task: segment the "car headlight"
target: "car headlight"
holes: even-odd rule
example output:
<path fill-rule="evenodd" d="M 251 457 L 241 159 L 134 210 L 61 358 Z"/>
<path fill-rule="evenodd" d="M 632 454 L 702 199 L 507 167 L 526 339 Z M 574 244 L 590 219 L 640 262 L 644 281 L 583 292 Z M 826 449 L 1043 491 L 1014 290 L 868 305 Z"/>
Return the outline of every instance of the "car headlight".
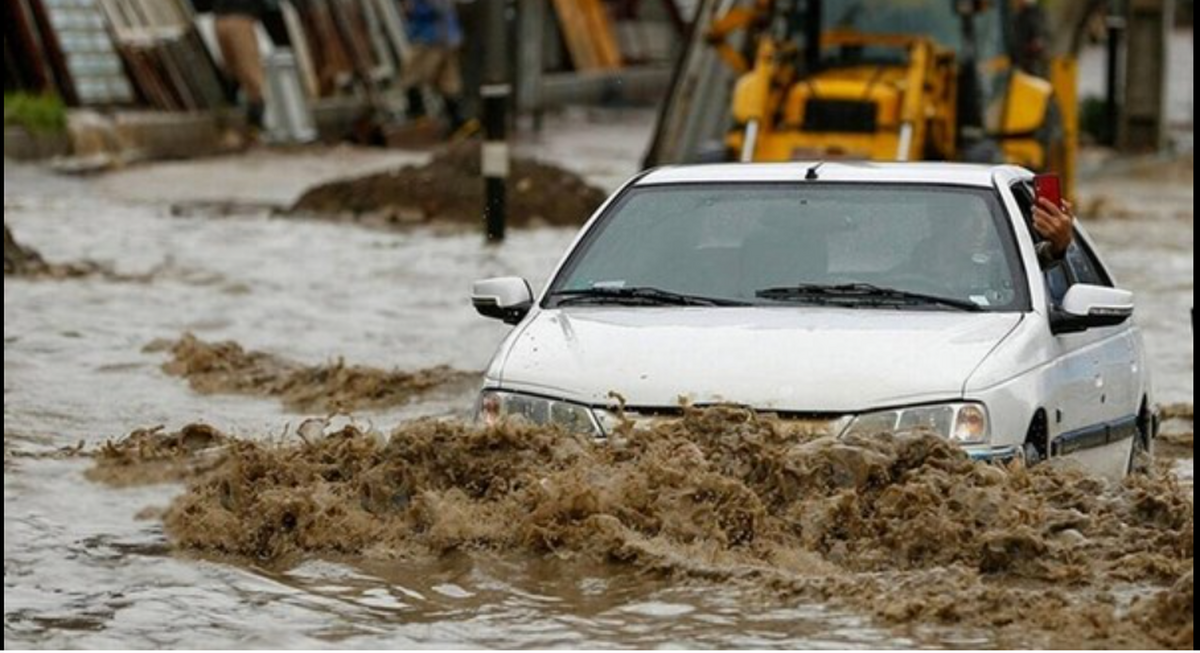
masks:
<path fill-rule="evenodd" d="M 593 436 L 601 436 L 602 432 L 590 408 L 578 404 L 518 393 L 490 390 L 481 393 L 477 418 L 482 424 L 493 425 L 505 419 L 522 420 L 535 425 L 558 426 L 572 432 Z"/>
<path fill-rule="evenodd" d="M 977 403 L 952 403 L 912 407 L 864 414 L 855 418 L 843 432 L 843 436 L 852 434 L 863 435 L 875 435 L 882 432 L 892 433 L 919 430 L 929 430 L 952 442 L 965 445 L 985 444 L 990 441 L 990 420 L 986 407 Z"/>

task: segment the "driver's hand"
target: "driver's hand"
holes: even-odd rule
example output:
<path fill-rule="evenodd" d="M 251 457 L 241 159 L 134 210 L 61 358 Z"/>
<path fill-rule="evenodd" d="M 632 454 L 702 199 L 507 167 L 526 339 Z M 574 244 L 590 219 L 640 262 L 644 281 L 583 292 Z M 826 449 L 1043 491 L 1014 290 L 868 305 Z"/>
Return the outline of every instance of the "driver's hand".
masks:
<path fill-rule="evenodd" d="M 1050 243 L 1054 256 L 1060 259 L 1064 256 L 1073 240 L 1074 230 L 1074 220 L 1071 203 L 1065 200 L 1062 208 L 1058 207 L 1048 199 L 1040 198 L 1033 210 L 1033 225 L 1035 230 Z"/>

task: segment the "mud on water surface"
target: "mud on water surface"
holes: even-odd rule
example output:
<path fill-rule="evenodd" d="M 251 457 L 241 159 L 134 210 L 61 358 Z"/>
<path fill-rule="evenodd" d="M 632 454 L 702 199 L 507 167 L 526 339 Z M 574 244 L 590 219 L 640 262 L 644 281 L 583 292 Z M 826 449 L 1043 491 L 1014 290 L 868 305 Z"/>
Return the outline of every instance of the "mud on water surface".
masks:
<path fill-rule="evenodd" d="M 4 276 L 17 276 L 33 278 L 39 277 L 64 279 L 103 274 L 106 269 L 95 263 L 76 264 L 53 264 L 46 262 L 38 252 L 18 243 L 7 225 L 4 227 Z"/>
<path fill-rule="evenodd" d="M 405 404 L 412 400 L 440 390 L 460 390 L 480 381 L 480 374 L 455 370 L 445 365 L 411 372 L 347 365 L 342 359 L 325 365 L 307 366 L 263 352 L 247 351 L 235 342 L 207 343 L 189 333 L 176 342 L 156 342 L 146 347 L 147 352 L 169 351 L 171 359 L 162 366 L 168 374 L 186 379 L 193 390 L 205 394 L 239 394 L 277 398 L 293 411 L 327 413 L 382 409 Z"/>
<path fill-rule="evenodd" d="M 89 480 L 116 487 L 179 482 L 213 470 L 225 462 L 223 448 L 233 440 L 209 425 L 191 424 L 174 433 L 168 433 L 161 427 L 137 430 L 118 442 L 108 442 L 93 454 L 97 464 L 86 473 Z"/>
<path fill-rule="evenodd" d="M 1158 458 L 1168 460 L 1189 460 L 1194 458 L 1193 415 L 1193 404 L 1174 404 L 1160 407 L 1160 416 L 1163 422 L 1159 436 L 1155 444 L 1155 453 Z"/>
<path fill-rule="evenodd" d="M 6 277 L 11 276 L 29 279 L 61 280 L 87 278 L 102 278 L 110 281 L 132 283 L 147 283 L 152 279 L 157 271 L 152 271 L 146 274 L 138 275 L 120 274 L 108 265 L 92 261 L 57 263 L 46 261 L 39 252 L 18 242 L 7 225 L 4 227 L 4 273 Z"/>
<path fill-rule="evenodd" d="M 397 171 L 321 185 L 304 194 L 291 209 L 291 214 L 342 217 L 376 226 L 401 227 L 432 223 L 475 225 L 482 221 L 484 200 L 481 178 L 481 144 L 470 140 L 441 150 L 427 165 L 406 167 Z M 607 199 L 604 191 L 590 185 L 574 173 L 530 159 L 518 158 L 513 161 L 507 196 L 510 224 L 520 227 L 546 225 L 579 226 Z"/>
<path fill-rule="evenodd" d="M 141 432 L 100 452 L 92 478 L 120 482 L 136 477 L 143 462 L 160 478 L 165 460 L 191 484 L 164 514 L 168 536 L 180 550 L 236 556 L 285 567 L 310 556 L 356 556 L 368 559 L 427 559 L 476 551 L 607 563 L 680 579 L 755 585 L 765 591 L 854 607 L 898 628 L 980 629 L 995 643 L 1022 646 L 1192 647 L 1192 495 L 1166 472 L 1111 485 L 1065 465 L 1005 469 L 973 463 L 960 450 L 934 436 L 919 433 L 840 440 L 738 409 L 686 410 L 683 419 L 642 431 L 626 426 L 604 446 L 560 431 L 510 424 L 484 430 L 452 422 L 428 420 L 403 425 L 389 436 L 345 426 L 282 443 L 234 439 L 197 425 L 176 434 Z"/>
<path fill-rule="evenodd" d="M 1160 413 L 1162 418 L 1167 421 L 1180 420 L 1192 421 L 1194 410 L 1192 404 L 1173 404 L 1160 407 Z"/>

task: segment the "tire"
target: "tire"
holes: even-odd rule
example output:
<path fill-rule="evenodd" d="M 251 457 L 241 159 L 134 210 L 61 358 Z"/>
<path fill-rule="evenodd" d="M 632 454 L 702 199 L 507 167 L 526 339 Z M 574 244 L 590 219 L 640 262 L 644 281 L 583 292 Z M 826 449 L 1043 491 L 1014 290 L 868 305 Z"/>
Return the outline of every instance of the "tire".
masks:
<path fill-rule="evenodd" d="M 1035 414 L 1031 422 L 1026 439 L 1021 451 L 1023 460 L 1026 468 L 1033 468 L 1049 459 L 1050 446 L 1048 440 L 1048 430 L 1046 412 L 1039 409 Z"/>

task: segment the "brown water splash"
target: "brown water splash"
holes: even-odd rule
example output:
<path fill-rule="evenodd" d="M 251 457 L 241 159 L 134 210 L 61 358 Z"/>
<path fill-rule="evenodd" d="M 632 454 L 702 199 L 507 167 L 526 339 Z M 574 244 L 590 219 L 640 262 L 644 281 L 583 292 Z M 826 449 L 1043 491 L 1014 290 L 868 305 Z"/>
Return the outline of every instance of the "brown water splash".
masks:
<path fill-rule="evenodd" d="M 1177 649 L 1190 650 L 1194 649 L 1194 636 L 1193 632 L 1194 618 L 1193 575 L 1191 571 L 1168 591 L 1161 592 L 1135 606 L 1133 612 L 1134 620 L 1144 627 L 1163 646 Z"/>
<path fill-rule="evenodd" d="M 163 427 L 137 430 L 121 440 L 108 442 L 93 454 L 95 465 L 87 473 L 88 480 L 118 487 L 176 482 L 192 478 L 214 469 L 224 462 L 225 446 L 232 440 L 209 425 L 192 424 L 176 432 L 167 433 Z"/>
<path fill-rule="evenodd" d="M 1189 403 L 1173 404 L 1159 407 L 1162 419 L 1167 420 L 1184 420 L 1193 421 L 1193 405 Z"/>
<path fill-rule="evenodd" d="M 1193 419 L 1193 404 L 1176 404 L 1160 407 L 1160 413 L 1164 422 L 1161 432 L 1155 446 L 1157 457 L 1167 459 L 1186 459 L 1194 457 Z"/>
<path fill-rule="evenodd" d="M 1180 612 L 1184 580 L 1189 607 L 1193 524 L 1191 495 L 1167 474 L 1110 484 L 1065 465 L 1005 469 L 975 464 L 952 445 L 925 433 L 839 440 L 814 434 L 798 438 L 780 423 L 738 409 L 689 410 L 683 420 L 627 433 L 603 446 L 562 432 L 512 424 L 484 431 L 455 423 L 424 421 L 398 428 L 389 438 L 348 429 L 286 446 L 233 441 L 220 465 L 202 474 L 165 514 L 166 530 L 179 548 L 277 561 L 309 555 L 426 556 L 473 550 L 546 554 L 606 561 L 687 577 L 742 581 L 857 606 L 887 622 L 987 629 L 997 641 L 1051 646 L 1086 645 L 1174 646 L 1191 637 L 1191 617 Z M 1124 607 L 1116 597 L 1131 591 L 1146 598 Z"/>
<path fill-rule="evenodd" d="M 244 394 L 279 398 L 290 409 L 303 412 L 329 412 L 379 409 L 403 405 L 414 399 L 442 389 L 464 388 L 478 381 L 479 375 L 441 366 L 412 372 L 384 370 L 362 366 L 347 365 L 341 360 L 326 365 L 306 366 L 263 352 L 247 351 L 234 342 L 207 343 L 190 334 L 186 334 L 176 343 L 154 343 L 146 350 L 168 349 L 173 358 L 162 367 L 169 374 L 187 379 L 192 389 L 205 394 Z"/>
<path fill-rule="evenodd" d="M 1193 434 L 1190 430 L 1186 432 L 1165 432 L 1160 435 L 1156 445 L 1156 455 L 1161 458 L 1176 459 L 1194 458 L 1194 441 Z"/>

